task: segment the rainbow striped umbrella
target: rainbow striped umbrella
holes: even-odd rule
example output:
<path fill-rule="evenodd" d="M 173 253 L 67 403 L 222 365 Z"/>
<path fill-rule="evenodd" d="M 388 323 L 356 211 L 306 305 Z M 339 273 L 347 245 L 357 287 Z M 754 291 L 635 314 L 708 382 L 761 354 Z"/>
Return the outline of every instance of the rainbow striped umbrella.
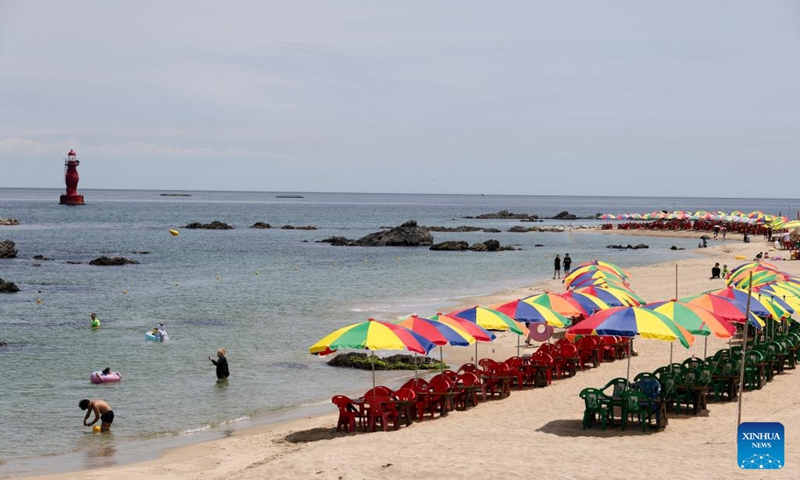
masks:
<path fill-rule="evenodd" d="M 526 329 L 511 317 L 501 312 L 483 307 L 477 306 L 450 313 L 447 315 L 464 319 L 474 323 L 488 330 L 510 331 L 518 335 L 523 335 L 527 333 Z"/>
<path fill-rule="evenodd" d="M 717 290 L 712 290 L 705 292 L 711 294 L 738 301 L 740 303 L 746 306 L 747 304 L 748 297 L 751 297 L 750 306 L 750 311 L 757 316 L 762 318 L 766 318 L 772 315 L 772 314 L 762 302 L 755 296 L 749 295 L 747 291 L 729 287 Z"/>
<path fill-rule="evenodd" d="M 574 277 L 585 274 L 605 274 L 602 276 L 608 276 L 622 280 L 625 278 L 618 273 L 618 272 L 610 268 L 598 265 L 585 265 L 572 270 L 570 274 L 564 278 L 564 283 L 570 283 Z"/>
<path fill-rule="evenodd" d="M 586 317 L 600 310 L 611 308 L 611 306 L 597 297 L 589 294 L 572 290 L 574 291 L 569 291 L 559 294 L 561 296 L 572 300 L 578 303 L 586 313 Z"/>
<path fill-rule="evenodd" d="M 540 323 L 545 323 L 555 327 L 564 328 L 571 324 L 571 320 L 552 310 L 542 305 L 529 303 L 523 301 L 518 299 L 492 308 L 513 318 L 519 322 Z"/>
<path fill-rule="evenodd" d="M 720 338 L 730 338 L 735 331 L 735 327 L 721 317 L 699 306 L 676 300 L 654 302 L 643 306 L 643 307 L 663 314 L 694 335 L 708 336 L 712 334 Z"/>
<path fill-rule="evenodd" d="M 606 282 L 617 283 L 627 286 L 624 279 L 613 273 L 598 270 L 594 271 L 586 271 L 572 275 L 572 273 L 564 279 L 564 283 L 567 288 L 574 286 L 578 286 L 588 284 L 593 284 L 597 280 L 602 280 Z"/>
<path fill-rule="evenodd" d="M 457 330 L 443 323 L 414 315 L 409 317 L 392 322 L 393 323 L 404 327 L 421 335 L 440 347 L 440 361 L 444 370 L 443 353 L 442 346 L 447 344 L 457 346 L 468 346 L 476 342 L 475 338 L 462 330 Z M 415 355 L 415 378 L 417 377 L 416 360 Z"/>
<path fill-rule="evenodd" d="M 441 313 L 438 313 L 429 319 L 444 323 L 455 329 L 460 329 L 467 332 L 475 338 L 479 342 L 490 342 L 494 340 L 496 336 L 478 324 L 466 319 L 449 315 L 445 315 Z M 475 346 L 475 361 L 477 364 L 478 358 L 478 345 L 476 341 Z"/>
<path fill-rule="evenodd" d="M 678 339 L 684 347 L 689 348 L 694 340 L 694 336 L 664 314 L 641 307 L 616 307 L 601 311 L 589 317 L 567 330 L 567 334 L 578 335 L 619 336 L 632 338 L 637 335 L 641 337 L 673 342 Z M 630 373 L 630 354 L 628 360 L 628 378 Z"/>
<path fill-rule="evenodd" d="M 404 327 L 421 335 L 436 345 L 440 346 L 444 345 L 467 346 L 476 342 L 475 338 L 462 330 L 456 330 L 446 324 L 415 315 L 412 315 L 403 319 L 391 322 Z"/>
<path fill-rule="evenodd" d="M 576 301 L 564 297 L 557 294 L 548 292 L 524 298 L 522 302 L 533 304 L 538 304 L 558 313 L 565 317 L 574 318 L 585 317 L 588 313 Z"/>
<path fill-rule="evenodd" d="M 603 270 L 616 273 L 618 277 L 625 278 L 630 278 L 630 273 L 626 270 L 612 263 L 598 260 L 586 262 L 580 264 L 576 266 L 576 270 L 586 266 L 594 266 L 598 267 Z"/>
<path fill-rule="evenodd" d="M 678 299 L 681 301 L 699 306 L 716 314 L 728 322 L 743 323 L 748 319 L 751 325 L 759 329 L 764 326 L 764 322 L 751 312 L 747 312 L 746 305 L 731 299 L 707 293 Z"/>
<path fill-rule="evenodd" d="M 425 355 L 436 345 L 419 334 L 399 325 L 370 318 L 365 322 L 358 323 L 343 327 L 326 336 L 308 349 L 311 354 L 326 355 L 341 349 L 366 349 L 372 352 L 376 350 L 406 350 Z M 374 359 L 372 363 L 373 381 L 373 390 L 375 385 Z"/>
<path fill-rule="evenodd" d="M 576 289 L 573 291 L 598 298 L 611 307 L 630 306 L 635 305 L 635 302 L 631 302 L 627 296 L 620 294 L 615 290 L 612 290 L 591 286 Z"/>

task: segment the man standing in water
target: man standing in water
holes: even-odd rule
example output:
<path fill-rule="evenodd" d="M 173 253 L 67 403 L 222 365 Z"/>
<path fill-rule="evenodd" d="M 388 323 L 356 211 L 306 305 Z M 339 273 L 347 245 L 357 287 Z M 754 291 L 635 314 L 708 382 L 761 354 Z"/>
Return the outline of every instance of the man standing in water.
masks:
<path fill-rule="evenodd" d="M 571 268 L 572 259 L 570 258 L 569 253 L 566 253 L 564 259 L 563 258 L 564 276 L 566 277 L 570 274 Z"/>
<path fill-rule="evenodd" d="M 226 352 L 224 348 L 220 348 L 217 352 L 218 360 L 214 361 L 210 355 L 208 358 L 216 367 L 216 373 L 218 381 L 222 381 L 226 380 L 229 376 L 228 362 L 225 356 Z"/>
<path fill-rule="evenodd" d="M 554 261 L 554 274 L 553 279 L 560 278 L 561 272 L 561 260 L 559 255 L 557 254 Z"/>
<path fill-rule="evenodd" d="M 100 320 L 96 317 L 96 313 L 92 312 L 90 316 L 91 321 L 90 326 L 91 329 L 99 329 L 100 327 Z"/>
<path fill-rule="evenodd" d="M 80 410 L 88 410 L 83 421 L 84 426 L 91 426 L 101 419 L 101 432 L 105 432 L 109 431 L 114 419 L 114 413 L 109 404 L 103 400 L 97 399 L 90 400 L 88 399 L 84 399 L 79 402 Z M 91 422 L 87 423 L 90 416 L 94 411 L 95 417 Z"/>

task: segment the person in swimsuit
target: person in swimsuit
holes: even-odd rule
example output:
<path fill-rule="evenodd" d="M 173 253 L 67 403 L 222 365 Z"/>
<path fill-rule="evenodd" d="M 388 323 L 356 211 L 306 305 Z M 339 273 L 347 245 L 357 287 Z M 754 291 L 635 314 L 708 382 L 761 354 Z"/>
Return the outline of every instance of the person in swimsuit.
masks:
<path fill-rule="evenodd" d="M 229 377 L 229 373 L 228 364 L 226 357 L 226 352 L 224 348 L 220 348 L 217 352 L 218 360 L 214 360 L 210 355 L 208 358 L 216 367 L 216 374 L 218 380 L 225 380 Z"/>
<path fill-rule="evenodd" d="M 101 421 L 101 432 L 105 432 L 109 431 L 114 419 L 114 413 L 110 405 L 102 399 L 84 399 L 79 402 L 80 409 L 87 411 L 83 422 L 84 426 L 91 426 L 99 420 Z M 95 416 L 91 422 L 87 423 L 89 417 L 93 412 Z"/>

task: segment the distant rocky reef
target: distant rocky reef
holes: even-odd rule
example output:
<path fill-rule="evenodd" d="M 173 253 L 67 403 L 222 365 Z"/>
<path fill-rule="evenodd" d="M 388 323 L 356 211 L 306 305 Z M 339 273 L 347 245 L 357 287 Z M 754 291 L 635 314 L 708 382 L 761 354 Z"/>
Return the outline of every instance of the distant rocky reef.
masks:
<path fill-rule="evenodd" d="M 410 220 L 400 226 L 369 234 L 357 240 L 353 240 L 338 236 L 331 237 L 319 241 L 319 243 L 329 243 L 336 246 L 432 246 L 433 244 L 433 237 L 428 229 L 424 227 L 420 227 L 415 220 Z"/>
<path fill-rule="evenodd" d="M 414 370 L 441 369 L 448 368 L 448 364 L 443 364 L 429 357 L 423 356 L 415 356 L 404 354 L 400 354 L 387 357 L 371 357 L 364 353 L 351 352 L 337 355 L 328 362 L 329 366 L 354 368 L 358 369 L 369 370 L 373 369 L 378 370 Z"/>
<path fill-rule="evenodd" d="M 208 224 L 204 224 L 199 222 L 193 222 L 183 227 L 189 229 L 206 229 L 221 230 L 232 229 L 236 228 L 226 223 L 215 220 Z"/>
<path fill-rule="evenodd" d="M 19 220 L 17 219 L 6 219 L 0 218 L 0 226 L 8 226 L 19 225 Z"/>
<path fill-rule="evenodd" d="M 7 239 L 0 243 L 0 258 L 16 258 L 18 252 L 15 247 L 15 244 L 11 239 Z"/>
<path fill-rule="evenodd" d="M 187 197 L 191 196 L 191 194 L 183 193 L 161 193 L 160 196 L 166 196 L 183 197 Z"/>
<path fill-rule="evenodd" d="M 0 278 L 0 293 L 12 293 L 20 291 L 16 284 L 12 282 L 7 282 Z"/>
<path fill-rule="evenodd" d="M 501 246 L 499 242 L 493 238 L 484 242 L 477 243 L 470 245 L 464 241 L 448 241 L 436 244 L 430 247 L 430 250 L 439 251 L 462 251 L 466 250 L 482 252 L 485 251 L 491 252 L 498 251 L 511 251 L 518 250 L 511 246 Z"/>
<path fill-rule="evenodd" d="M 540 222 L 544 219 L 559 220 L 596 219 L 596 215 L 591 216 L 579 217 L 564 210 L 552 217 L 543 217 L 533 214 L 524 214 L 512 213 L 507 210 L 502 210 L 498 212 L 482 214 L 475 217 L 467 216 L 462 218 L 469 219 L 492 219 L 511 220 L 515 219 L 524 222 Z"/>
<path fill-rule="evenodd" d="M 139 262 L 122 257 L 113 257 L 101 256 L 89 262 L 90 265 L 101 266 L 118 266 L 130 264 L 138 264 Z"/>

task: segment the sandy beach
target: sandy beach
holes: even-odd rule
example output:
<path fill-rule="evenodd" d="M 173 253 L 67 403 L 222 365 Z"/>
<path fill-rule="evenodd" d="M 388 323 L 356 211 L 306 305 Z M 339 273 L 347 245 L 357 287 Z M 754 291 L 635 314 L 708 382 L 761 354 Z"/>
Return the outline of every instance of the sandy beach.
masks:
<path fill-rule="evenodd" d="M 779 422 L 785 426 L 786 469 L 765 474 L 741 470 L 737 467 L 736 402 L 709 403 L 708 411 L 696 416 L 669 414 L 669 425 L 662 431 L 614 428 L 581 430 L 583 402 L 577 395 L 584 387 L 601 387 L 612 378 L 626 375 L 626 361 L 614 361 L 582 372 L 571 378 L 555 380 L 550 387 L 515 391 L 507 399 L 484 402 L 473 408 L 389 432 L 335 434 L 336 413 L 238 431 L 230 437 L 171 450 L 157 460 L 121 466 L 38 477 L 52 479 L 119 479 L 142 478 L 175 479 L 406 479 L 429 475 L 438 478 L 672 478 L 699 479 L 762 478 L 797 478 L 800 467 L 800 401 L 796 396 L 800 382 L 800 370 L 788 370 L 761 389 L 744 393 L 742 421 Z M 697 251 L 704 257 L 632 269 L 631 288 L 650 302 L 675 298 L 677 265 L 677 295 L 684 296 L 725 285 L 723 280 L 708 280 L 715 261 L 733 267 L 743 262 L 736 255 L 752 259 L 756 253 L 770 249 L 760 237 L 749 244 L 728 242 Z M 669 343 L 637 338 L 634 347 L 639 354 L 631 359 L 631 376 L 669 363 Z M 550 281 L 499 295 L 471 299 L 467 304 L 492 305 L 546 290 L 563 291 L 561 281 Z M 503 359 L 516 354 L 517 337 L 502 333 L 494 344 L 480 345 L 480 356 Z M 674 345 L 675 362 L 692 355 L 703 356 L 704 341 L 700 336 L 690 350 Z M 446 350 L 447 359 L 456 368 L 474 355 L 474 348 Z M 800 262 L 772 260 L 781 270 L 800 275 Z M 728 344 L 713 337 L 708 340 L 709 355 Z M 522 353 L 533 353 L 535 348 L 524 348 Z M 771 252 L 772 258 L 784 252 Z"/>

